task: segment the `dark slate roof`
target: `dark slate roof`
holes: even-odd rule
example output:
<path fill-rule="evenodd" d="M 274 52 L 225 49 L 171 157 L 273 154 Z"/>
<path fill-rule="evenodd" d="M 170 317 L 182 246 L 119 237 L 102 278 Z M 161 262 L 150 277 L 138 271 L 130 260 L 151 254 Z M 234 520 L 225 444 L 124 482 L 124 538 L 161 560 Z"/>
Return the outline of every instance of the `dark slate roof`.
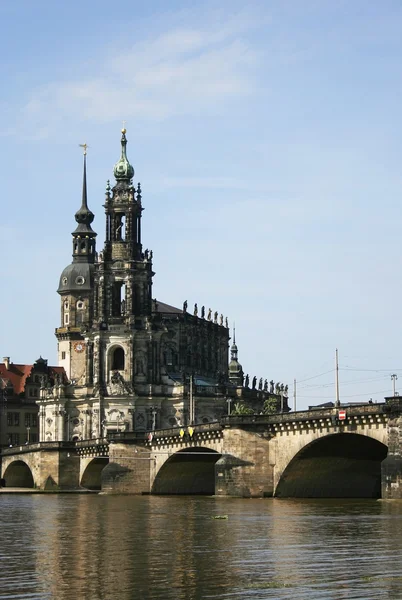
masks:
<path fill-rule="evenodd" d="M 156 304 L 156 311 L 160 313 L 178 314 L 183 312 L 182 309 L 177 308 L 165 303 L 161 302 L 160 301 L 155 299 L 154 301 Z"/>
<path fill-rule="evenodd" d="M 93 277 L 95 266 L 86 262 L 73 262 L 64 269 L 60 277 L 58 291 L 60 294 L 72 292 L 87 292 L 93 289 Z M 78 282 L 84 282 L 82 283 L 76 283 Z"/>

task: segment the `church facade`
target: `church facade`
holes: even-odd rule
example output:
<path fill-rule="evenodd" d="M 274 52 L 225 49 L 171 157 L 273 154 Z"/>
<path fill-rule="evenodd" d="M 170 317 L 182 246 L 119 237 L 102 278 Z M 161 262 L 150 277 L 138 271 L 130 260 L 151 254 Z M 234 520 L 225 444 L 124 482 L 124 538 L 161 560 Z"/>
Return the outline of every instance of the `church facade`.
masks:
<path fill-rule="evenodd" d="M 51 386 L 42 386 L 39 399 L 40 441 L 73 440 L 100 438 L 122 432 L 138 432 L 178 426 L 182 427 L 216 420 L 230 411 L 231 404 L 244 402 L 258 412 L 267 398 L 276 399 L 282 410 L 288 410 L 286 388 L 254 378 L 250 387 L 248 375 L 244 381 L 243 371 L 237 357 L 237 347 L 234 340 L 229 364 L 229 332 L 227 319 L 203 307 L 188 311 L 186 300 L 180 309 L 152 297 L 153 269 L 153 253 L 142 246 L 142 192 L 140 184 L 133 185 L 134 169 L 127 157 L 126 129 L 122 129 L 121 155 L 114 167 L 115 185 L 107 184 L 104 206 L 106 235 L 103 250 L 96 252 L 96 235 L 91 226 L 94 216 L 87 202 L 86 146 L 84 146 L 84 163 L 82 203 L 75 215 L 77 225 L 72 235 L 73 259 L 60 276 L 58 291 L 60 298 L 60 325 L 56 330 L 59 366 L 64 368 L 68 383 L 60 379 Z"/>

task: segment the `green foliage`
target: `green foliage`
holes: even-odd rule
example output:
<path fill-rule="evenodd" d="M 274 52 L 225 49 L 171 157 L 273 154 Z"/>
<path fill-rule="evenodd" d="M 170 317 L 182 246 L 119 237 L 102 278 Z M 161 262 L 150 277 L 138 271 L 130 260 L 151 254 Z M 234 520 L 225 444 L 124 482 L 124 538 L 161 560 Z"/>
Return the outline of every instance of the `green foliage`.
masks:
<path fill-rule="evenodd" d="M 278 403 L 278 402 L 277 398 L 270 396 L 264 401 L 263 410 L 263 414 L 270 415 L 268 414 L 273 414 L 279 412 Z"/>
<path fill-rule="evenodd" d="M 234 405 L 234 408 L 231 413 L 233 415 L 241 416 L 242 415 L 250 415 L 254 414 L 253 408 L 247 407 L 243 402 L 239 402 Z"/>

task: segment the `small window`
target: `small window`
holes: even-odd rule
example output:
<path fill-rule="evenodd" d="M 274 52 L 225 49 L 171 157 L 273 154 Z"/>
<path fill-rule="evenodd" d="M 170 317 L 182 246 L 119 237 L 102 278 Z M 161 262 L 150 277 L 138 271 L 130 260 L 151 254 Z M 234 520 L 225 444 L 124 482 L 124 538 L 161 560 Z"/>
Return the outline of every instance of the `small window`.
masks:
<path fill-rule="evenodd" d="M 69 313 L 65 313 L 64 318 L 64 324 L 67 325 L 69 324 Z"/>
<path fill-rule="evenodd" d="M 85 278 L 83 276 L 80 276 L 76 277 L 75 283 L 78 285 L 83 285 L 85 282 Z"/>
<path fill-rule="evenodd" d="M 65 360 L 66 356 L 66 352 L 64 351 L 62 351 L 61 356 L 62 360 Z"/>
<path fill-rule="evenodd" d="M 64 304 L 64 309 L 67 310 L 68 310 L 69 306 L 69 305 L 68 301 L 65 301 Z"/>
<path fill-rule="evenodd" d="M 84 308 L 84 302 L 82 301 L 78 301 L 77 304 L 77 309 L 79 310 L 83 310 Z"/>
<path fill-rule="evenodd" d="M 37 414 L 33 414 L 31 415 L 32 417 L 32 425 L 33 427 L 37 427 Z"/>
<path fill-rule="evenodd" d="M 68 279 L 67 277 L 63 277 L 62 282 L 63 285 L 67 285 Z"/>
<path fill-rule="evenodd" d="M 25 427 L 30 427 L 31 425 L 31 415 L 30 413 L 26 413 L 25 416 Z"/>

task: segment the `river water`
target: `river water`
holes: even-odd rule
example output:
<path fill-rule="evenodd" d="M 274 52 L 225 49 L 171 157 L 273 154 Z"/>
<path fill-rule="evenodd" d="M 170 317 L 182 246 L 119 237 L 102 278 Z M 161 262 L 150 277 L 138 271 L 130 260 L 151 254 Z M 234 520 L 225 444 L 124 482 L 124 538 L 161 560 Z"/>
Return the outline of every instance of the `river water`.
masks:
<path fill-rule="evenodd" d="M 0 598 L 40 600 L 134 600 L 161 599 L 165 600 L 236 599 L 376 599 L 383 598 L 402 599 L 402 502 L 328 500 L 230 499 L 199 497 L 183 497 L 79 495 L 0 494 Z"/>

